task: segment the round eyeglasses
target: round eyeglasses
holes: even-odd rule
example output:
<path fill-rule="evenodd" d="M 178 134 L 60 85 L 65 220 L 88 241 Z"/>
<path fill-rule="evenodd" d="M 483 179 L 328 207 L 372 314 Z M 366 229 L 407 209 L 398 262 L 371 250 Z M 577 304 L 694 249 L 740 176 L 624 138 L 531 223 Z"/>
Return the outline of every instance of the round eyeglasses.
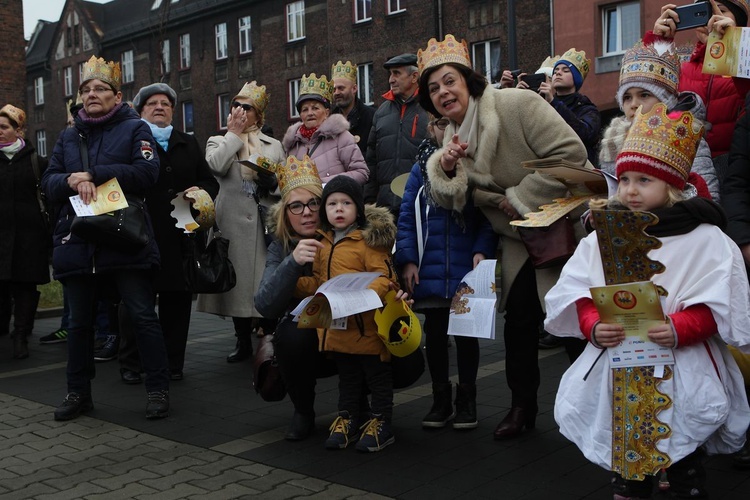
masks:
<path fill-rule="evenodd" d="M 297 202 L 293 202 L 287 205 L 287 210 L 291 213 L 295 215 L 301 215 L 306 207 L 312 212 L 318 212 L 320 208 L 320 200 L 316 199 L 312 199 L 307 203 Z"/>

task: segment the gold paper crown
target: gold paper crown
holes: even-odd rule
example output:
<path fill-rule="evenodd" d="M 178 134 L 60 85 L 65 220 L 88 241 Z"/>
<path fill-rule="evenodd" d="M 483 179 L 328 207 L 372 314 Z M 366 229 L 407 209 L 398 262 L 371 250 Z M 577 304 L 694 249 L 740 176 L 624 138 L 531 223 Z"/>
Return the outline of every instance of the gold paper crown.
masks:
<path fill-rule="evenodd" d="M 107 62 L 102 58 L 98 58 L 92 55 L 90 59 L 84 64 L 82 76 L 81 85 L 92 79 L 97 79 L 110 85 L 116 92 L 120 89 L 121 83 L 121 73 L 120 64 L 112 61 Z"/>
<path fill-rule="evenodd" d="M 279 188 L 282 198 L 288 193 L 297 188 L 312 185 L 323 186 L 315 164 L 309 156 L 305 155 L 301 161 L 292 155 L 288 157 L 285 164 L 277 168 L 276 172 Z"/>
<path fill-rule="evenodd" d="M 329 82 L 326 76 L 322 74 L 319 79 L 314 72 L 309 75 L 303 75 L 300 84 L 298 104 L 301 101 L 303 96 L 316 95 L 323 98 L 330 103 L 333 95 L 333 86 L 331 82 Z"/>
<path fill-rule="evenodd" d="M 11 120 L 16 123 L 18 129 L 24 130 L 26 123 L 26 113 L 22 110 L 10 104 L 7 104 L 0 109 L 0 114 L 5 116 Z"/>
<path fill-rule="evenodd" d="M 356 84 L 357 80 L 358 71 L 356 66 L 349 61 L 345 63 L 339 61 L 332 66 L 331 73 L 331 80 L 338 78 L 344 78 L 349 80 Z"/>
<path fill-rule="evenodd" d="M 257 85 L 256 81 L 251 81 L 253 82 L 246 83 L 234 98 L 243 97 L 250 99 L 262 120 L 262 117 L 270 99 L 270 94 L 266 92 L 266 87 L 263 85 Z"/>
<path fill-rule="evenodd" d="M 640 41 L 626 51 L 623 57 L 619 80 L 619 85 L 630 84 L 636 86 L 637 82 L 655 84 L 666 89 L 672 94 L 676 95 L 680 76 L 680 57 L 670 49 L 661 53 L 651 44 L 645 45 Z"/>
<path fill-rule="evenodd" d="M 684 182 L 688 178 L 699 142 L 704 132 L 704 126 L 689 112 L 674 112 L 667 115 L 667 105 L 658 102 L 648 113 L 642 113 L 642 107 L 637 110 L 631 127 L 625 140 L 617 161 L 619 170 L 621 159 L 626 162 L 631 161 L 638 161 L 638 157 L 646 157 L 656 160 L 674 170 Z M 653 166 L 658 170 L 665 170 L 658 165 Z"/>
<path fill-rule="evenodd" d="M 562 55 L 557 62 L 564 61 L 570 62 L 578 70 L 581 75 L 582 79 L 585 79 L 590 69 L 591 60 L 587 59 L 585 51 L 578 51 L 574 48 L 571 48 Z"/>
<path fill-rule="evenodd" d="M 438 42 L 435 38 L 430 39 L 425 50 L 420 49 L 417 54 L 419 72 L 421 73 L 427 69 L 448 63 L 456 63 L 472 69 L 467 43 L 464 39 L 459 43 L 452 34 L 447 34 L 442 42 Z"/>

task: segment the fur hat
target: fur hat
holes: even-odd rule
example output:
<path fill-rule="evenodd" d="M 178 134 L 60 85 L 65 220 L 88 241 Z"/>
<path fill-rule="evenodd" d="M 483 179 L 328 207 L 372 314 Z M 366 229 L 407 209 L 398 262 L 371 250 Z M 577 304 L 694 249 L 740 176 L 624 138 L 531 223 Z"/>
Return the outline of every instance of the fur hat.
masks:
<path fill-rule="evenodd" d="M 175 91 L 168 85 L 164 83 L 154 83 L 144 87 L 142 87 L 133 99 L 133 108 L 140 114 L 143 108 L 150 97 L 157 94 L 163 94 L 167 96 L 173 108 L 175 108 L 177 96 Z"/>
<path fill-rule="evenodd" d="M 325 210 L 327 198 L 334 193 L 343 193 L 349 196 L 355 204 L 357 212 L 356 221 L 357 226 L 361 228 L 365 226 L 366 220 L 364 206 L 364 196 L 363 187 L 357 182 L 351 178 L 343 175 L 337 175 L 324 185 L 322 197 L 322 209 L 320 212 L 320 219 L 323 226 L 330 229 L 331 225 L 327 218 L 327 215 Z"/>

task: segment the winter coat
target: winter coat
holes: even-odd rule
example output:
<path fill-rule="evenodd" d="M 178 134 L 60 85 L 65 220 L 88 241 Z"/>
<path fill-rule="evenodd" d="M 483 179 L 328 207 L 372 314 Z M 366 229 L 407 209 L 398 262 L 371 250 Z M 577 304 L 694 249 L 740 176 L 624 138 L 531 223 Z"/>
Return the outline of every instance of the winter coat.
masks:
<path fill-rule="evenodd" d="M 359 98 L 355 97 L 355 105 L 346 117 L 350 124 L 349 131 L 353 136 L 364 158 L 367 150 L 367 143 L 372 125 L 372 121 L 376 110 L 371 106 L 365 105 Z M 334 108 L 332 113 L 337 114 L 343 114 L 340 108 Z"/>
<path fill-rule="evenodd" d="M 587 160 L 586 150 L 580 139 L 549 104 L 537 94 L 521 89 L 495 89 L 487 86 L 482 96 L 476 99 L 479 141 L 474 159 L 464 158 L 459 161 L 453 177 L 449 178 L 438 163 L 444 149 L 438 149 L 429 159 L 427 165 L 428 178 L 432 185 L 432 194 L 437 204 L 445 208 L 463 211 L 470 187 L 478 187 L 474 192 L 474 204 L 479 206 L 501 238 L 502 297 L 499 311 L 504 309 L 508 290 L 529 256 L 507 214 L 498 206 L 506 197 L 518 213 L 525 214 L 538 210 L 540 206 L 566 196 L 567 188 L 554 178 L 521 167 L 523 161 L 552 157 L 563 158 L 581 167 L 594 168 Z M 537 290 L 542 304 L 546 292 L 557 281 L 561 268 L 536 269 Z M 584 236 L 581 228 L 579 236 Z"/>
<path fill-rule="evenodd" d="M 183 230 L 176 227 L 176 220 L 171 216 L 174 207 L 171 203 L 176 194 L 192 186 L 196 186 L 206 191 L 213 198 L 217 197 L 219 186 L 208 166 L 200 146 L 194 136 L 173 129 L 169 139 L 167 152 L 157 143 L 157 151 L 160 162 L 160 172 L 157 184 L 147 192 L 146 202 L 152 219 L 156 241 L 161 255 L 161 268 L 156 277 L 155 287 L 156 291 L 187 291 L 184 275 L 183 258 L 186 235 Z M 193 237 L 203 237 L 205 234 L 198 234 Z"/>
<path fill-rule="evenodd" d="M 555 109 L 575 132 L 583 142 L 587 150 L 587 156 L 589 160 L 593 165 L 597 165 L 597 146 L 599 141 L 601 130 L 601 116 L 597 108 L 591 100 L 586 96 L 577 92 L 572 96 L 563 96 L 563 98 L 556 98 L 552 100 L 551 104 Z M 570 105 L 565 103 L 573 101 Z"/>
<path fill-rule="evenodd" d="M 220 189 L 215 203 L 217 224 L 223 236 L 230 240 L 229 251 L 229 259 L 233 264 L 237 277 L 237 285 L 227 292 L 219 294 L 201 294 L 198 298 L 197 307 L 198 311 L 233 317 L 262 317 L 253 304 L 253 295 L 258 288 L 265 264 L 267 249 L 257 203 L 253 197 L 244 192 L 240 164 L 235 162 L 243 145 L 243 139 L 231 132 L 227 132 L 225 136 L 216 136 L 209 138 L 206 148 L 206 159 L 209 167 L 218 181 Z M 257 135 L 260 141 L 262 155 L 280 164 L 286 160 L 280 141 L 267 136 L 261 132 Z M 274 200 L 268 198 L 260 200 L 267 205 L 272 204 Z"/>
<path fill-rule="evenodd" d="M 744 106 L 744 100 L 750 88 L 750 80 L 743 78 L 722 76 L 703 73 L 702 69 L 706 51 L 706 45 L 698 41 L 688 61 L 682 63 L 678 91 L 693 91 L 703 99 L 706 109 L 706 119 L 710 124 L 710 128 L 705 135 L 713 157 L 728 153 L 731 145 L 732 134 L 737 119 Z M 648 31 L 644 37 L 644 44 L 650 43 L 661 38 Z"/>
<path fill-rule="evenodd" d="M 419 145 L 427 137 L 428 114 L 418 104 L 418 92 L 402 103 L 396 99 L 391 90 L 382 96 L 386 99 L 375 113 L 369 137 L 366 159 L 370 172 L 370 177 L 365 190 L 365 202 L 387 207 L 395 214 L 400 209 L 401 199 L 391 192 L 391 182 L 400 175 L 409 173 L 416 160 Z"/>
<path fill-rule="evenodd" d="M 367 181 L 369 170 L 353 136 L 349 131 L 349 122 L 341 114 L 333 114 L 326 119 L 313 134 L 309 140 L 301 135 L 299 131 L 302 126 L 301 122 L 295 123 L 289 127 L 282 141 L 285 150 L 289 156 L 294 156 L 300 160 L 314 148 L 311 158 L 315 163 L 320 177 L 323 183 L 327 182 L 334 176 L 340 174 L 350 177 L 362 185 Z"/>
<path fill-rule="evenodd" d="M 367 225 L 362 229 L 356 229 L 334 244 L 334 232 L 330 231 L 318 230 L 324 247 L 317 252 L 313 266 L 313 276 L 298 278 L 295 295 L 300 299 L 314 294 L 320 285 L 332 278 L 341 274 L 355 272 L 379 272 L 383 275 L 372 282 L 369 287 L 377 292 L 382 299 L 388 291 L 390 282 L 396 283 L 397 278 L 393 267 L 390 252 L 395 240 L 396 228 L 392 216 L 387 209 L 380 207 L 367 208 Z M 380 355 L 381 360 L 388 361 L 390 356 L 384 344 L 377 334 L 377 326 L 374 320 L 374 310 L 348 317 L 347 330 L 318 329 L 320 351 L 360 354 Z"/>
<path fill-rule="evenodd" d="M 79 133 L 87 138 L 87 147 L 90 170 L 93 176 L 93 183 L 98 186 L 113 178 L 117 179 L 125 194 L 143 197 L 157 181 L 159 173 L 159 159 L 156 153 L 156 142 L 153 138 L 149 127 L 131 107 L 122 104 L 106 122 L 93 124 L 84 123 L 79 114 L 75 117 L 74 126 L 63 131 L 56 144 L 47 168 L 42 177 L 42 186 L 49 201 L 61 205 L 53 235 L 53 260 L 54 278 L 59 279 L 73 275 L 99 273 L 124 269 L 156 269 L 159 265 L 159 255 L 148 212 L 146 218 L 149 243 L 137 252 L 124 251 L 118 248 L 91 243 L 71 233 L 70 229 L 75 213 L 68 197 L 78 194 L 68 186 L 67 179 L 71 173 L 85 171 L 81 161 L 80 140 Z"/>
<path fill-rule="evenodd" d="M 473 269 L 473 255 L 479 253 L 490 259 L 495 258 L 498 239 L 490 223 L 469 197 L 463 211 L 459 215 L 438 206 L 425 192 L 422 168 L 428 157 L 437 148 L 428 138 L 420 148 L 420 162 L 415 164 L 407 181 L 398 220 L 398 228 L 394 261 L 398 269 L 402 269 L 408 263 L 419 265 L 419 283 L 414 286 L 413 297 L 419 307 L 419 300 L 429 297 L 452 298 L 464 276 Z M 418 216 L 421 221 L 424 251 L 420 267 L 416 222 Z M 420 211 L 416 212 L 415 199 L 419 198 Z M 460 217 L 461 225 L 455 218 Z"/>
<path fill-rule="evenodd" d="M 729 164 L 721 186 L 722 196 L 722 205 L 725 210 L 728 219 L 727 234 L 740 246 L 750 244 L 750 112 L 750 94 L 745 102 L 746 109 L 738 121 L 733 136 L 732 145 L 729 155 Z"/>
<path fill-rule="evenodd" d="M 623 143 L 632 123 L 623 116 L 618 116 L 613 119 L 602 134 L 601 150 L 599 154 L 599 168 L 612 175 L 616 175 L 616 156 L 621 151 Z M 713 200 L 719 203 L 720 195 L 719 182 L 711 155 L 711 151 L 705 138 L 701 138 L 692 166 L 691 171 L 701 176 L 706 183 Z M 701 99 L 698 95 L 692 92 L 682 92 L 679 97 L 677 108 L 682 110 L 691 112 L 695 118 L 701 121 L 705 120 L 705 108 Z"/>
<path fill-rule="evenodd" d="M 10 159 L 0 151 L 0 209 L 5 216 L 5 221 L 0 227 L 0 281 L 22 282 L 40 284 L 49 282 L 48 258 L 51 241 L 39 205 L 37 195 L 37 180 L 33 171 L 31 159 L 36 153 L 34 148 L 28 143 Z M 38 156 L 38 163 L 40 175 L 47 169 L 47 160 Z"/>

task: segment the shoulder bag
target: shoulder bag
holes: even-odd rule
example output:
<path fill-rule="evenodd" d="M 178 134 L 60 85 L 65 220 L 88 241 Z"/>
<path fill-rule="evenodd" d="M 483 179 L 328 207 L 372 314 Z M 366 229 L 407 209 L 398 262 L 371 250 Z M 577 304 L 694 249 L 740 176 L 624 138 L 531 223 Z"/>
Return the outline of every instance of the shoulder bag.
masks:
<path fill-rule="evenodd" d="M 183 265 L 186 284 L 189 290 L 195 293 L 221 293 L 231 290 L 237 282 L 235 270 L 228 256 L 229 240 L 223 237 L 215 225 L 211 235 L 211 239 L 207 244 L 203 245 L 203 236 L 198 233 L 187 234 L 187 250 L 183 257 Z"/>

